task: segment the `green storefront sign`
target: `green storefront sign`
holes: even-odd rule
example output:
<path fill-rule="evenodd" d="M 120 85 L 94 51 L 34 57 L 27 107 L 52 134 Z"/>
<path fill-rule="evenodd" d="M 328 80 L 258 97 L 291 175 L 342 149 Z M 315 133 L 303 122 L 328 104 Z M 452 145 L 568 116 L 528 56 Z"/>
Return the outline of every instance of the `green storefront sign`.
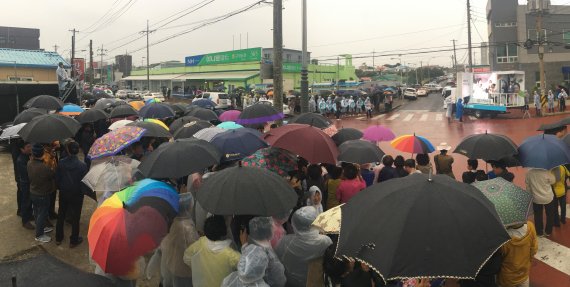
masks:
<path fill-rule="evenodd" d="M 299 63 L 283 63 L 283 72 L 301 72 L 302 65 Z"/>
<path fill-rule="evenodd" d="M 261 48 L 249 48 L 251 49 L 246 49 L 231 51 L 208 54 L 203 55 L 191 56 L 185 58 L 185 66 L 197 66 L 214 65 L 235 63 L 246 62 L 260 62 L 262 55 Z"/>

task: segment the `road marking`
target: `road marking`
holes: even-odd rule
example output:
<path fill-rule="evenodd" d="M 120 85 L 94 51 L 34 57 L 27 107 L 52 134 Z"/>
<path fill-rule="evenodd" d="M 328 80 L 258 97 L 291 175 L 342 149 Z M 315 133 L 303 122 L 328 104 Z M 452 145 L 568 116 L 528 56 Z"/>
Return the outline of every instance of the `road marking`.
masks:
<path fill-rule="evenodd" d="M 428 115 L 426 112 L 424 115 L 423 113 L 419 120 L 420 121 L 427 121 Z"/>
<path fill-rule="evenodd" d="M 409 114 L 402 120 L 405 121 L 410 121 L 414 116 L 414 114 Z"/>
<path fill-rule="evenodd" d="M 442 121 L 443 119 L 443 115 L 441 114 L 436 114 L 436 121 Z"/>
<path fill-rule="evenodd" d="M 386 119 L 390 121 L 391 121 L 399 117 L 401 115 L 399 114 L 395 114 L 390 117 Z"/>
<path fill-rule="evenodd" d="M 384 114 L 380 114 L 380 115 L 373 117 L 372 120 L 377 120 L 384 117 L 386 115 Z"/>
<path fill-rule="evenodd" d="M 543 237 L 538 239 L 538 252 L 534 257 L 539 260 L 548 265 L 566 274 L 566 275 L 570 275 L 570 265 L 567 260 L 570 256 L 570 248 L 559 244 L 548 239 Z"/>
<path fill-rule="evenodd" d="M 474 121 L 478 119 L 474 116 L 468 116 L 469 119 Z"/>
<path fill-rule="evenodd" d="M 365 120 L 366 117 L 358 117 L 355 119 L 360 120 Z"/>

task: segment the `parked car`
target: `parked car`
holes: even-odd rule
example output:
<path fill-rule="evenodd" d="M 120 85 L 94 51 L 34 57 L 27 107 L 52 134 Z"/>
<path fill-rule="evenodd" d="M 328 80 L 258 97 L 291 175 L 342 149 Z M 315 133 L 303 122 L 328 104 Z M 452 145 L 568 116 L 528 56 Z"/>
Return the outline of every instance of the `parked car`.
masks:
<path fill-rule="evenodd" d="M 141 100 L 142 98 L 141 93 L 138 91 L 127 91 L 127 97 L 128 99 L 132 99 Z"/>
<path fill-rule="evenodd" d="M 429 92 L 427 88 L 422 87 L 422 88 L 417 89 L 416 94 L 418 97 L 423 96 L 428 96 Z"/>
<path fill-rule="evenodd" d="M 162 101 L 164 101 L 164 97 L 162 93 L 156 92 L 148 92 L 142 95 L 145 102 L 146 101 L 150 99 L 158 99 Z"/>
<path fill-rule="evenodd" d="M 428 91 L 428 93 L 437 92 L 441 92 L 441 91 L 443 88 L 439 85 L 435 83 L 429 83 L 424 86 Z"/>
<path fill-rule="evenodd" d="M 115 95 L 115 97 L 117 97 L 121 99 L 126 99 L 128 95 L 128 94 L 127 90 L 118 90 Z"/>
<path fill-rule="evenodd" d="M 231 105 L 231 101 L 229 96 L 227 93 L 213 92 L 205 92 L 198 95 L 192 100 L 193 102 L 202 99 L 208 99 L 215 103 L 216 103 L 216 109 L 228 109 Z"/>
<path fill-rule="evenodd" d="M 414 100 L 418 99 L 417 98 L 417 93 L 416 89 L 412 88 L 406 88 L 403 94 L 405 99 Z"/>

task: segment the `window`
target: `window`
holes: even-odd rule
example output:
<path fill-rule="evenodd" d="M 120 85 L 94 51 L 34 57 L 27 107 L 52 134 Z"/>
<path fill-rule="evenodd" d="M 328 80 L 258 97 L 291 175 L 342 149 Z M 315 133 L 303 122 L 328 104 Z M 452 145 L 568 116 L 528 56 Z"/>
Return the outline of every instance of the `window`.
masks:
<path fill-rule="evenodd" d="M 495 22 L 495 27 L 517 27 L 517 22 Z"/>
<path fill-rule="evenodd" d="M 264 54 L 264 59 L 270 59 L 271 58 L 271 54 L 267 53 Z"/>
<path fill-rule="evenodd" d="M 286 54 L 286 59 L 287 61 L 291 61 L 291 54 Z"/>
<path fill-rule="evenodd" d="M 302 62 L 302 56 L 300 55 L 298 55 L 298 62 Z"/>
<path fill-rule="evenodd" d="M 501 45 L 496 48 L 497 63 L 510 63 L 517 62 L 518 60 L 518 48 L 516 44 L 504 44 L 506 45 Z"/>
<path fill-rule="evenodd" d="M 538 34 L 536 29 L 530 29 L 529 28 L 527 36 L 529 40 L 530 39 L 534 41 L 540 41 L 538 40 L 547 41 L 547 36 L 546 29 L 542 29 L 542 31 L 541 35 Z"/>
<path fill-rule="evenodd" d="M 563 30 L 563 42 L 566 44 L 570 44 L 570 30 Z"/>

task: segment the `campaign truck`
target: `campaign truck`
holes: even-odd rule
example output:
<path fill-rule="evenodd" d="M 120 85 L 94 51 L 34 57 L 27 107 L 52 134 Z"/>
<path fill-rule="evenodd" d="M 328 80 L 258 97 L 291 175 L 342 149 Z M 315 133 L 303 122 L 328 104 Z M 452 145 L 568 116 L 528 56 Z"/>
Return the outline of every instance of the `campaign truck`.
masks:
<path fill-rule="evenodd" d="M 465 112 L 475 115 L 478 119 L 486 116 L 495 117 L 499 114 L 507 113 L 509 109 L 515 108 L 522 109 L 525 105 L 525 100 L 524 81 L 525 75 L 523 71 L 500 71 L 496 72 L 468 73 L 458 73 L 457 78 L 458 87 L 456 91 L 457 97 L 463 98 Z"/>

